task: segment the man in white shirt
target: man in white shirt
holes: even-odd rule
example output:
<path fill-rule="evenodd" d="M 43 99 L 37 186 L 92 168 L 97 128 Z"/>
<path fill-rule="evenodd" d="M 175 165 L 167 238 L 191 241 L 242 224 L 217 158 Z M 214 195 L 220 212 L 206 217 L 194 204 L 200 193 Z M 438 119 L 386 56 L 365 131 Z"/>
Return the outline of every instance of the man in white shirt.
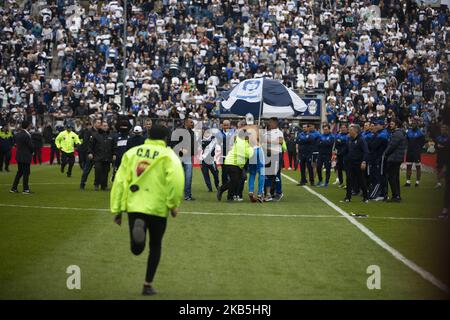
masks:
<path fill-rule="evenodd" d="M 266 175 L 266 179 L 265 186 L 266 196 L 264 201 L 269 202 L 273 201 L 273 199 L 279 201 L 283 196 L 281 188 L 281 180 L 282 150 L 282 145 L 284 141 L 284 137 L 282 131 L 278 127 L 278 118 L 272 117 L 269 121 L 269 129 L 266 135 L 266 157 L 268 160 L 265 171 Z M 272 193 L 274 196 L 272 199 Z"/>

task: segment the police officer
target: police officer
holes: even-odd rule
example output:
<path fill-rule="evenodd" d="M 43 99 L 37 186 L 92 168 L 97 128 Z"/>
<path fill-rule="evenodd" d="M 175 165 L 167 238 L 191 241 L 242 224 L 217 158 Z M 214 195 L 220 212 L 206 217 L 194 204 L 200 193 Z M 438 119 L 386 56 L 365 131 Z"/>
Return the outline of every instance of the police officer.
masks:
<path fill-rule="evenodd" d="M 145 140 L 145 138 L 143 134 L 143 130 L 142 127 L 137 125 L 133 129 L 133 135 L 130 137 L 129 138 L 127 144 L 127 149 L 130 149 L 136 146 L 138 146 L 144 144 Z"/>
<path fill-rule="evenodd" d="M 144 295 L 152 295 L 156 293 L 152 283 L 160 260 L 163 236 L 166 229 L 168 213 L 171 212 L 172 217 L 177 217 L 178 209 L 183 196 L 184 175 L 181 163 L 174 151 L 166 146 L 168 129 L 154 125 L 150 130 L 145 144 L 132 148 L 124 154 L 113 184 L 110 197 L 111 211 L 115 215 L 114 222 L 121 226 L 122 213 L 128 213 L 128 219 L 132 253 L 139 256 L 145 248 L 145 242 L 148 229 L 150 237 L 149 241 L 150 253 L 147 262 L 147 268 L 142 293 Z"/>
<path fill-rule="evenodd" d="M 14 140 L 12 132 L 9 130 L 9 126 L 10 125 L 6 124 L 1 128 L 0 133 L 0 172 L 3 171 L 3 163 L 6 172 L 9 172 L 9 165 L 11 157 L 11 151 L 14 145 Z"/>
<path fill-rule="evenodd" d="M 123 156 L 125 152 L 129 149 L 127 145 L 129 138 L 130 138 L 129 133 L 129 122 L 127 121 L 123 121 L 123 120 L 119 123 L 118 127 L 118 131 L 115 137 L 114 138 L 114 142 L 116 147 L 115 150 L 115 155 L 116 157 L 113 166 L 113 172 L 112 176 L 111 181 L 114 181 L 115 175 L 120 165 Z"/>
<path fill-rule="evenodd" d="M 61 163 L 61 155 L 59 150 L 57 146 L 56 145 L 55 140 L 59 133 L 63 131 L 63 127 L 59 126 L 57 126 L 52 132 L 52 136 L 50 154 L 50 160 L 49 164 L 52 165 L 55 158 L 56 158 L 57 164 L 60 165 Z"/>
<path fill-rule="evenodd" d="M 317 186 L 322 187 L 328 187 L 329 182 L 331 173 L 331 164 L 332 152 L 335 140 L 334 135 L 330 131 L 330 127 L 328 123 L 323 126 L 323 133 L 319 137 L 319 142 L 318 147 L 319 153 L 317 165 L 317 170 L 318 180 Z M 325 182 L 323 184 L 322 169 L 324 165 L 326 172 Z"/>
<path fill-rule="evenodd" d="M 71 177 L 72 173 L 72 169 L 74 165 L 75 159 L 74 153 L 76 145 L 79 145 L 81 142 L 77 134 L 72 131 L 72 124 L 67 124 L 65 130 L 60 133 L 55 139 L 55 143 L 57 147 L 61 152 L 61 173 L 64 173 L 65 167 L 68 163 L 67 177 Z"/>
<path fill-rule="evenodd" d="M 387 199 L 386 190 L 386 165 L 384 157 L 384 153 L 387 147 L 389 140 L 389 134 L 385 126 L 385 121 L 381 119 L 374 119 L 373 124 L 374 136 L 369 140 L 370 146 L 369 163 L 369 173 L 371 184 L 369 199 L 379 201 Z"/>
<path fill-rule="evenodd" d="M 89 160 L 93 160 L 95 169 L 95 178 L 94 187 L 97 192 L 100 186 L 103 191 L 107 190 L 107 180 L 111 162 L 115 160 L 115 147 L 113 139 L 109 133 L 109 126 L 107 122 L 103 120 L 101 128 L 98 129 L 98 131 L 94 132 L 90 139 L 88 147 L 88 156 Z"/>
<path fill-rule="evenodd" d="M 416 168 L 416 179 L 415 186 L 418 187 L 420 183 L 421 175 L 421 152 L 423 147 L 425 143 L 425 137 L 423 133 L 418 126 L 417 120 L 413 120 L 411 128 L 407 130 L 407 147 L 406 162 L 407 166 L 406 173 L 406 180 L 405 187 L 410 187 L 411 183 L 412 168 L 414 164 Z"/>
<path fill-rule="evenodd" d="M 91 141 L 92 136 L 100 129 L 101 129 L 102 124 L 102 120 L 100 119 L 96 119 L 92 128 L 87 130 L 83 133 L 82 144 L 87 156 L 83 168 L 83 172 L 80 183 L 80 189 L 83 190 L 85 189 L 85 185 L 89 175 L 94 165 L 94 161 L 93 158 L 89 158 L 89 145 Z"/>
<path fill-rule="evenodd" d="M 347 161 L 347 180 L 346 197 L 344 198 L 344 202 L 351 202 L 352 190 L 351 186 L 354 185 L 354 181 L 357 181 L 363 193 L 363 202 L 368 204 L 368 195 L 364 173 L 366 169 L 369 152 L 366 141 L 362 136 L 360 126 L 356 124 L 351 124 L 349 131 L 349 138 L 347 144 L 346 156 L 345 161 Z"/>
<path fill-rule="evenodd" d="M 336 169 L 338 178 L 337 179 L 337 183 L 339 183 L 339 187 L 342 187 L 344 184 L 344 177 L 343 173 L 346 169 L 345 170 L 344 156 L 347 152 L 348 130 L 348 126 L 345 124 L 341 124 L 340 128 L 340 132 L 335 136 L 336 161 Z"/>

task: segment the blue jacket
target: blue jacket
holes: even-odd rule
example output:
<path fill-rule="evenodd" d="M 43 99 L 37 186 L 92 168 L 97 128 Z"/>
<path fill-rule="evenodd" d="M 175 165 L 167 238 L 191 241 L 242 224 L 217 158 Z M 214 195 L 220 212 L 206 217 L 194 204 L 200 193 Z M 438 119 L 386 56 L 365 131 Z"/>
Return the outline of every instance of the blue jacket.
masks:
<path fill-rule="evenodd" d="M 347 148 L 348 134 L 339 133 L 335 135 L 335 145 L 336 151 L 338 156 L 343 155 L 346 153 Z"/>
<path fill-rule="evenodd" d="M 306 157 L 310 157 L 313 153 L 314 152 L 318 152 L 318 141 L 320 134 L 318 131 L 314 131 L 310 133 L 308 132 L 303 132 L 298 135 L 297 139 L 299 146 L 299 155 Z"/>
<path fill-rule="evenodd" d="M 349 137 L 348 141 L 347 142 L 347 152 L 345 160 L 350 164 L 359 164 L 363 161 L 368 161 L 369 156 L 369 152 L 366 140 L 364 138 L 360 133 L 356 138 L 353 139 Z"/>
<path fill-rule="evenodd" d="M 386 129 L 382 129 L 374 134 L 374 136 L 370 141 L 370 153 L 369 162 L 373 164 L 381 162 L 382 158 L 387 147 L 389 142 L 389 134 L 387 130 Z"/>
<path fill-rule="evenodd" d="M 333 134 L 329 133 L 330 134 L 320 134 L 318 142 L 318 146 L 319 154 L 320 155 L 331 157 L 332 156 L 332 152 L 335 140 L 335 136 Z"/>
<path fill-rule="evenodd" d="M 423 146 L 425 143 L 425 137 L 421 130 L 417 128 L 418 129 L 414 130 L 411 128 L 412 129 L 408 129 L 406 136 L 407 136 L 407 153 L 410 154 L 420 154 Z"/>

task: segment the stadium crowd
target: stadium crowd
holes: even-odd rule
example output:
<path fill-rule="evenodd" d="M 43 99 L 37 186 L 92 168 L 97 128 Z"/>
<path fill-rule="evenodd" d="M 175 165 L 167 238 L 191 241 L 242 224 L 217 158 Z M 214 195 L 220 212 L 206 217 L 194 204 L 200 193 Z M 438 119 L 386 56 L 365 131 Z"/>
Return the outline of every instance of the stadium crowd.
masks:
<path fill-rule="evenodd" d="M 172 124 L 176 127 L 185 125 L 188 118 L 208 128 L 221 129 L 219 101 L 221 92 L 246 79 L 256 77 L 271 77 L 301 93 L 318 90 L 326 93 L 326 119 L 329 126 L 323 126 L 323 134 L 341 135 L 349 125 L 359 125 L 365 133 L 371 131 L 370 124 L 384 131 L 392 122 L 402 129 L 419 130 L 423 136 L 420 152 L 428 139 L 438 148 L 437 138 L 446 134 L 443 124 L 448 124 L 448 59 L 450 54 L 448 8 L 421 5 L 411 0 L 320 1 L 198 0 L 129 1 L 126 13 L 122 1 L 90 1 L 87 7 L 73 0 L 27 1 L 22 5 L 13 0 L 8 0 L 0 8 L 0 126 L 18 128 L 23 120 L 30 122 L 35 139 L 42 141 L 40 134 L 46 136 L 56 156 L 59 151 L 55 138 L 66 125 L 82 137 L 80 146 L 87 148 L 90 137 L 84 135 L 94 123 L 101 131 L 120 133 L 120 118 L 126 116 L 138 135 L 145 134 L 146 118 L 156 118 L 164 125 Z M 282 125 L 286 147 L 292 161 L 301 154 L 297 128 L 285 121 Z M 319 157 L 310 162 L 327 168 L 328 164 Z M 106 188 L 104 179 L 100 177 L 95 186 Z M 98 175 L 103 177 L 107 170 L 99 165 Z M 123 30 L 125 15 L 127 20 L 126 37 Z M 64 162 L 73 163 L 72 157 L 65 156 Z M 410 181 L 412 168 L 409 164 L 407 174 Z M 301 168 L 310 170 L 307 160 Z M 126 65 L 122 62 L 126 46 Z M 375 198 L 384 197 L 377 190 Z M 79 159 L 84 169 L 86 160 Z M 419 165 L 416 181 L 420 181 Z M 337 161 L 337 171 L 343 165 Z M 327 179 L 318 179 L 326 185 Z"/>

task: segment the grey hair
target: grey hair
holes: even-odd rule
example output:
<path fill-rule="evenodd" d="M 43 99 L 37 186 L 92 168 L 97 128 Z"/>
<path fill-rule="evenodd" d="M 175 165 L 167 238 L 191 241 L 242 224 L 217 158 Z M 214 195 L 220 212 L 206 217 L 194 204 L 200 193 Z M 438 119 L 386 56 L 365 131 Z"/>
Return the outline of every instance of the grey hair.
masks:
<path fill-rule="evenodd" d="M 358 135 L 361 131 L 361 128 L 359 124 L 352 124 L 351 123 L 350 128 L 354 128 L 356 131 Z"/>

